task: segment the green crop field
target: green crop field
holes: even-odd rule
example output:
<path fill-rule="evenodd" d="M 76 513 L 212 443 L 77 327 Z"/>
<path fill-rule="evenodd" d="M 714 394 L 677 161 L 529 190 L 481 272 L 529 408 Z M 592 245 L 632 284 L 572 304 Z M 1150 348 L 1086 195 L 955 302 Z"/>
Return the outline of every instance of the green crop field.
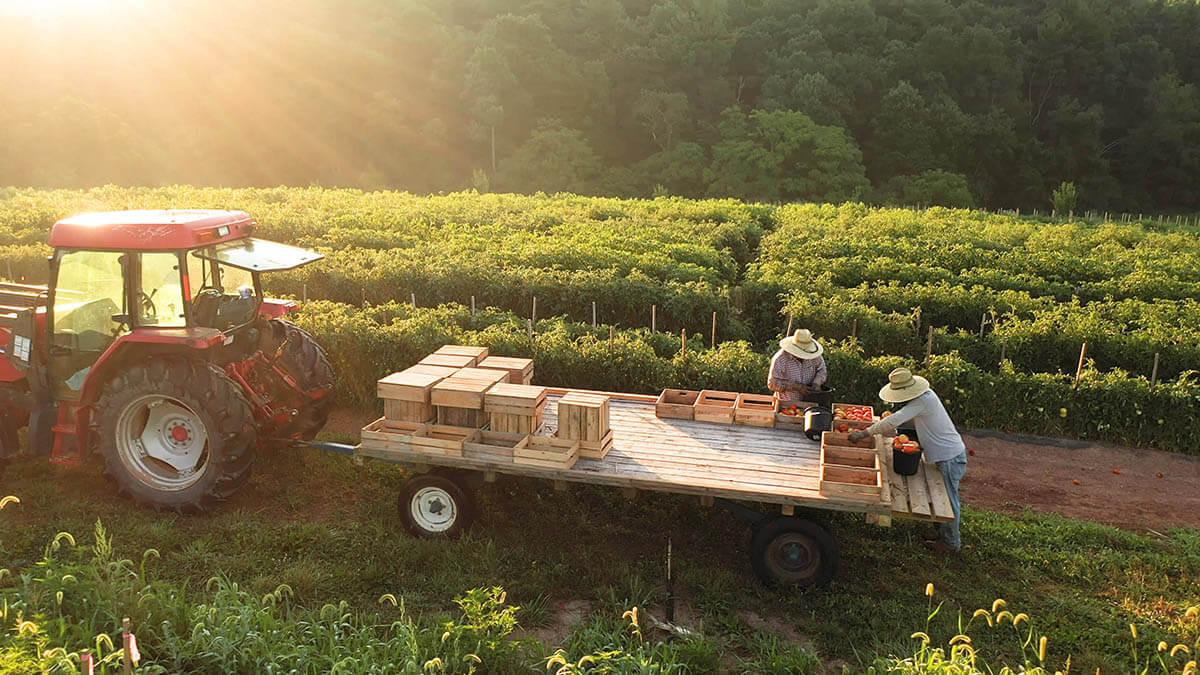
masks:
<path fill-rule="evenodd" d="M 887 655 L 930 659 L 913 633 L 928 632 L 934 649 L 965 630 L 984 664 L 1040 667 L 1038 638 L 1047 635 L 1046 667 L 1073 670 L 1180 672 L 1200 647 L 1200 619 L 1187 609 L 1200 604 L 1200 538 L 1190 529 L 1153 538 L 1050 516 L 1006 516 L 969 508 L 964 529 L 969 556 L 937 561 L 923 554 L 914 524 L 879 531 L 845 515 L 830 516 L 842 542 L 842 574 L 829 588 L 793 591 L 759 588 L 744 568 L 748 539 L 740 523 L 682 498 L 649 495 L 632 504 L 602 488 L 547 494 L 536 482 L 506 481 L 481 491 L 482 523 L 461 541 L 433 542 L 405 538 L 393 502 L 403 471 L 306 451 L 262 456 L 249 486 L 216 513 L 192 517 L 154 514 L 117 499 L 91 468 L 59 470 L 33 458 L 10 466 L 0 492 L 22 498 L 0 511 L 0 589 L 0 672 L 71 671 L 66 651 L 89 647 L 115 664 L 113 648 L 94 639 L 127 615 L 135 620 L 144 653 L 165 672 L 602 672 L 806 672 L 839 671 L 951 672 L 887 662 Z M 296 320 L 326 348 L 335 367 L 340 404 L 368 411 L 375 406 L 374 381 L 447 342 L 483 343 L 499 354 L 534 357 L 538 383 L 639 392 L 674 386 L 763 391 L 766 363 L 787 324 L 812 327 L 826 345 L 832 383 L 843 400 L 870 402 L 889 369 L 905 362 L 929 376 L 958 423 L 1199 454 L 1200 234 L 1155 223 L 1048 222 L 965 210 L 750 204 L 731 200 L 645 200 L 462 193 L 434 196 L 314 188 L 208 189 L 181 187 L 52 191 L 0 189 L 0 276 L 44 282 L 49 228 L 59 217 L 86 210 L 177 207 L 243 208 L 259 220 L 261 236 L 320 249 L 327 260 L 264 280 L 269 293 L 308 298 Z M 664 537 L 673 531 L 682 600 L 700 637 L 663 642 L 627 611 L 635 605 L 662 618 Z M 555 634 L 559 604 L 586 601 L 582 624 Z M 1074 372 L 1083 342 L 1089 355 L 1077 388 Z"/>

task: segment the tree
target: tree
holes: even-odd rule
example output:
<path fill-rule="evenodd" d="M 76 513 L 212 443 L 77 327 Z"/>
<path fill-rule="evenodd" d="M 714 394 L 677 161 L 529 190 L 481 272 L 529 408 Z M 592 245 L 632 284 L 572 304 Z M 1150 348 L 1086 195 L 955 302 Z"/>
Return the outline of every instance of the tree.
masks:
<path fill-rule="evenodd" d="M 1060 215 L 1073 213 L 1077 204 L 1077 192 L 1074 182 L 1062 182 L 1060 186 L 1053 191 L 1051 200 L 1054 210 Z"/>
<path fill-rule="evenodd" d="M 788 110 L 774 111 L 755 110 L 748 116 L 736 109 L 728 109 L 723 115 L 720 141 L 713 149 L 713 160 L 705 175 L 710 196 L 733 196 L 762 201 L 788 201 L 801 200 L 839 202 L 861 199 L 869 187 L 860 150 L 843 128 L 818 125 L 803 113 Z"/>
<path fill-rule="evenodd" d="M 511 155 L 501 162 L 496 181 L 497 186 L 506 191 L 529 192 L 537 191 L 587 193 L 591 192 L 601 171 L 601 163 L 583 133 L 579 130 L 564 127 L 556 120 L 542 120 L 526 141 Z"/>
<path fill-rule="evenodd" d="M 642 125 L 650 136 L 652 142 L 662 151 L 670 150 L 673 146 L 676 135 L 689 121 L 689 107 L 686 95 L 682 93 L 643 90 L 633 107 L 633 115 Z"/>
<path fill-rule="evenodd" d="M 898 206 L 941 206 L 963 208 L 972 208 L 976 205 L 965 175 L 940 170 L 932 170 L 913 175 L 896 176 L 887 182 L 881 192 L 881 201 Z"/>

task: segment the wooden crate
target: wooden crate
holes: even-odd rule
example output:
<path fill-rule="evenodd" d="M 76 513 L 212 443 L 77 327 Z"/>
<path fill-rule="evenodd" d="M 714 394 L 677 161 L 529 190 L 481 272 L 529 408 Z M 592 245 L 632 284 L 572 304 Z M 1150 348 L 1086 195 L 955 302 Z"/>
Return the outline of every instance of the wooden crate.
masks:
<path fill-rule="evenodd" d="M 556 435 L 561 438 L 583 441 L 600 442 L 610 431 L 609 399 L 607 396 L 570 392 L 559 399 L 557 406 L 558 427 Z"/>
<path fill-rule="evenodd" d="M 872 436 L 860 441 L 850 441 L 848 433 L 844 433 L 831 431 L 826 431 L 822 433 L 821 447 L 830 446 L 836 446 L 852 448 L 871 449 L 876 448 L 876 438 Z"/>
<path fill-rule="evenodd" d="M 775 418 L 778 408 L 778 400 L 773 396 L 741 393 L 736 400 L 734 414 L 734 422 L 745 425 L 771 428 L 775 427 Z"/>
<path fill-rule="evenodd" d="M 477 361 L 474 357 L 462 355 L 438 354 L 430 354 L 417 363 L 421 365 L 447 367 L 459 369 L 473 366 Z"/>
<path fill-rule="evenodd" d="M 484 395 L 484 410 L 488 415 L 490 428 L 494 431 L 529 434 L 535 433 L 541 427 L 547 393 L 545 388 L 525 385 L 500 383 L 495 385 Z"/>
<path fill-rule="evenodd" d="M 411 441 L 413 451 L 436 455 L 455 456 L 462 457 L 465 443 L 479 441 L 480 435 L 479 430 L 441 425 L 424 425 L 421 429 L 413 434 Z"/>
<path fill-rule="evenodd" d="M 860 421 L 844 419 L 834 419 L 832 422 L 832 427 L 834 431 L 841 431 L 841 428 L 844 424 L 846 431 L 843 433 L 848 433 L 859 430 L 866 429 L 872 426 L 873 422 Z"/>
<path fill-rule="evenodd" d="M 700 391 L 675 389 L 664 389 L 656 402 L 655 412 L 657 417 L 671 419 L 684 419 L 689 420 L 694 419 L 694 405 L 700 394 Z"/>
<path fill-rule="evenodd" d="M 836 446 L 822 446 L 821 451 L 821 464 L 835 466 L 872 470 L 880 470 L 879 454 L 873 449 L 861 449 Z"/>
<path fill-rule="evenodd" d="M 438 425 L 480 429 L 488 426 L 489 419 L 487 414 L 481 409 L 477 409 L 441 406 L 434 406 L 436 421 Z"/>
<path fill-rule="evenodd" d="M 481 431 L 479 439 L 464 443 L 463 447 L 464 457 L 492 461 L 504 461 L 513 462 L 515 449 L 526 447 L 530 438 L 527 434 L 505 433 L 494 431 Z"/>
<path fill-rule="evenodd" d="M 860 404 L 840 403 L 833 403 L 832 408 L 835 418 L 839 410 L 850 411 L 864 411 L 869 413 L 872 420 L 877 420 L 879 419 L 875 414 L 873 406 Z"/>
<path fill-rule="evenodd" d="M 493 386 L 504 381 L 507 377 L 506 372 L 469 368 L 463 368 L 453 375 L 433 385 L 431 392 L 431 403 L 436 406 L 482 410 L 484 402 L 484 394 Z"/>
<path fill-rule="evenodd" d="M 458 345 L 444 345 L 434 351 L 432 355 L 447 356 L 466 356 L 471 357 L 473 361 L 468 367 L 476 366 L 481 361 L 488 358 L 489 352 L 488 347 Z"/>
<path fill-rule="evenodd" d="M 389 420 L 417 423 L 430 422 L 435 416 L 435 409 L 431 404 L 414 401 L 384 399 L 384 417 Z"/>
<path fill-rule="evenodd" d="M 412 447 L 411 442 L 414 434 L 424 429 L 427 425 L 389 420 L 385 418 L 380 418 L 362 428 L 360 438 L 360 447 L 371 455 L 386 454 L 390 452 L 404 452 L 411 451 Z"/>
<path fill-rule="evenodd" d="M 460 368 L 456 367 L 438 366 L 418 363 L 400 372 L 404 373 L 421 373 L 425 374 L 436 375 L 443 379 L 457 373 Z"/>
<path fill-rule="evenodd" d="M 824 495 L 845 498 L 860 499 L 869 501 L 880 500 L 882 493 L 882 485 L 881 472 L 877 469 L 873 470 L 861 468 L 822 464 L 819 485 L 819 492 Z"/>
<path fill-rule="evenodd" d="M 694 420 L 699 421 L 726 424 L 733 424 L 735 408 L 739 393 L 711 390 L 702 390 L 694 405 Z"/>
<path fill-rule="evenodd" d="M 529 385 L 532 381 L 534 370 L 534 363 L 532 359 L 512 357 L 490 356 L 478 362 L 477 368 L 508 371 L 509 375 L 508 382 L 520 385 Z"/>
<path fill-rule="evenodd" d="M 513 452 L 514 463 L 542 468 L 557 469 L 569 469 L 573 467 L 579 458 L 579 443 L 575 440 L 536 436 L 532 436 L 525 447 L 515 448 Z"/>

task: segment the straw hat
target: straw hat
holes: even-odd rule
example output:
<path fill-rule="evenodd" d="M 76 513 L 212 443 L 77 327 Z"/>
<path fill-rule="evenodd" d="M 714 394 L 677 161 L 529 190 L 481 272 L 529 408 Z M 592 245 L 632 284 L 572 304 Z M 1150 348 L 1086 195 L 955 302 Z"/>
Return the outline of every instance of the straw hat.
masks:
<path fill-rule="evenodd" d="M 895 403 L 900 403 L 912 400 L 930 390 L 930 384 L 926 378 L 919 376 L 914 376 L 908 368 L 898 368 L 889 373 L 889 383 L 880 390 L 879 397 L 886 402 Z"/>
<path fill-rule="evenodd" d="M 803 360 L 814 359 L 823 354 L 823 347 L 812 338 L 811 332 L 807 329 L 800 329 L 795 331 L 793 336 L 783 338 L 780 342 L 781 349 L 794 356 Z"/>

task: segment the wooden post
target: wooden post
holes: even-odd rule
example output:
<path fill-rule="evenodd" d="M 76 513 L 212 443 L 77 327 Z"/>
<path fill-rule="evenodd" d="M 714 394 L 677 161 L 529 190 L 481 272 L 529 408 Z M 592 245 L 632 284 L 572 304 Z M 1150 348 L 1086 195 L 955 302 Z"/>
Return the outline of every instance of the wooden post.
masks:
<path fill-rule="evenodd" d="M 1073 386 L 1073 390 L 1077 390 L 1081 377 L 1086 355 L 1087 348 L 1087 344 L 1085 341 L 1081 347 L 1081 351 Z"/>
<path fill-rule="evenodd" d="M 367 305 L 366 298 L 365 286 L 364 288 L 360 288 L 361 298 L 361 306 L 364 307 Z"/>
<path fill-rule="evenodd" d="M 985 327 L 987 322 L 987 316 L 986 312 L 982 314 L 979 333 L 979 337 L 982 338 L 984 334 Z"/>
<path fill-rule="evenodd" d="M 1006 357 L 1006 343 L 1001 343 L 1000 361 L 1002 364 Z"/>
<path fill-rule="evenodd" d="M 652 304 L 651 327 L 651 332 L 654 333 L 656 332 L 656 304 Z"/>
<path fill-rule="evenodd" d="M 687 334 L 686 329 L 681 329 L 681 353 L 686 355 L 687 349 Z"/>
<path fill-rule="evenodd" d="M 532 319 L 527 319 L 527 328 L 528 336 L 532 344 L 534 338 L 534 330 L 533 323 Z"/>
<path fill-rule="evenodd" d="M 594 330 L 597 326 L 597 305 L 594 300 L 592 303 L 592 327 Z"/>
<path fill-rule="evenodd" d="M 613 340 L 614 338 L 614 326 L 610 324 L 609 329 L 609 340 Z"/>
<path fill-rule="evenodd" d="M 125 675 L 129 675 L 133 672 L 132 651 L 130 625 L 130 621 L 128 617 L 122 619 L 123 643 L 123 671 Z"/>
<path fill-rule="evenodd" d="M 471 314 L 474 315 L 476 314 L 476 299 L 474 295 L 472 295 L 471 298 Z"/>
<path fill-rule="evenodd" d="M 1156 387 L 1157 377 L 1159 366 L 1160 355 L 1157 351 L 1154 356 L 1151 379 L 1151 388 L 1153 391 Z"/>
<path fill-rule="evenodd" d="M 537 302 L 536 296 L 533 296 L 532 301 L 531 322 L 536 322 Z"/>
<path fill-rule="evenodd" d="M 934 326 L 930 325 L 928 329 L 927 346 L 925 364 L 927 368 L 929 367 L 931 360 L 933 349 Z"/>
<path fill-rule="evenodd" d="M 857 334 L 858 322 L 857 318 L 855 318 L 852 324 L 852 328 L 851 337 L 855 339 L 857 338 Z"/>
<path fill-rule="evenodd" d="M 307 303 L 307 285 L 305 282 L 302 286 L 302 300 Z M 11 279 L 11 261 L 9 264 L 10 269 L 9 274 Z"/>
<path fill-rule="evenodd" d="M 715 348 L 716 344 L 717 317 L 717 312 L 714 311 L 712 315 L 712 328 L 710 348 Z"/>
<path fill-rule="evenodd" d="M 783 337 L 790 337 L 793 333 L 792 329 L 793 327 L 793 316 L 789 315 L 787 328 Z"/>
<path fill-rule="evenodd" d="M 415 292 L 411 292 L 413 293 L 410 293 L 410 297 L 411 305 L 415 308 L 417 305 L 415 297 Z"/>

